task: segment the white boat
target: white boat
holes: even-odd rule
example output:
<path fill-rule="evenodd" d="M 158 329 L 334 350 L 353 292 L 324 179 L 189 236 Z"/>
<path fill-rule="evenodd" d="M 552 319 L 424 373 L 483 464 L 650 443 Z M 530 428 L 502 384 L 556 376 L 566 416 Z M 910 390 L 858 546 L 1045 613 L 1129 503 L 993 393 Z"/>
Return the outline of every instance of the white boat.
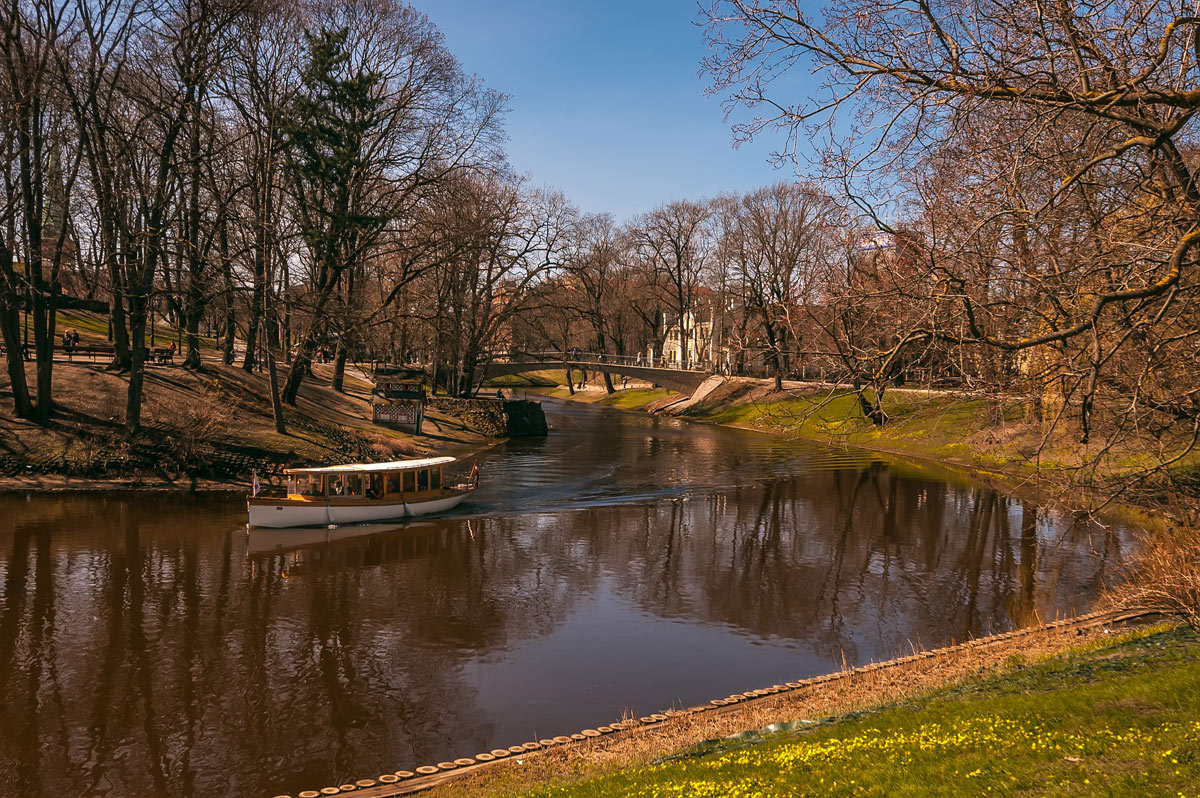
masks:
<path fill-rule="evenodd" d="M 452 456 L 381 463 L 351 464 L 325 467 L 287 469 L 288 487 L 286 497 L 252 496 L 247 499 L 250 526 L 274 528 L 338 525 L 397 519 L 447 511 L 458 505 L 475 487 L 475 471 L 469 484 L 445 485 L 443 468 L 456 461 Z"/>

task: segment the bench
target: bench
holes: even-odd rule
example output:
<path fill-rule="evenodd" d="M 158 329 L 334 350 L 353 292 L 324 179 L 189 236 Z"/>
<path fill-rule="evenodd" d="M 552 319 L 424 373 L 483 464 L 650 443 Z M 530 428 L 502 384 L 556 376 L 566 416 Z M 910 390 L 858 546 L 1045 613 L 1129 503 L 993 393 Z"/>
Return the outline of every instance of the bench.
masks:
<path fill-rule="evenodd" d="M 115 353 L 115 347 L 111 345 L 101 345 L 81 344 L 69 347 L 64 347 L 58 344 L 55 348 L 55 352 L 65 354 L 70 359 L 77 355 L 87 355 L 93 362 L 97 356 L 112 357 Z"/>
<path fill-rule="evenodd" d="M 57 344 L 54 348 L 54 355 L 65 355 L 70 359 L 77 355 L 88 355 L 93 361 L 99 356 L 112 357 L 115 353 L 115 347 L 111 345 L 82 345 L 67 347 Z M 24 351 L 25 360 L 33 360 L 34 352 L 32 345 Z M 0 344 L 0 354 L 4 354 L 7 350 Z"/>
<path fill-rule="evenodd" d="M 81 344 L 76 346 L 66 347 L 58 344 L 54 348 L 55 356 L 65 356 L 68 360 L 72 359 L 77 355 L 89 357 L 93 362 L 99 357 L 112 358 L 115 354 L 115 347 L 111 345 L 97 345 Z M 146 363 L 167 364 L 174 365 L 174 357 L 175 351 L 168 347 L 156 347 L 148 351 Z M 26 353 L 26 360 L 33 360 L 33 350 L 31 346 Z M 4 354 L 5 348 L 0 344 L 0 355 Z"/>

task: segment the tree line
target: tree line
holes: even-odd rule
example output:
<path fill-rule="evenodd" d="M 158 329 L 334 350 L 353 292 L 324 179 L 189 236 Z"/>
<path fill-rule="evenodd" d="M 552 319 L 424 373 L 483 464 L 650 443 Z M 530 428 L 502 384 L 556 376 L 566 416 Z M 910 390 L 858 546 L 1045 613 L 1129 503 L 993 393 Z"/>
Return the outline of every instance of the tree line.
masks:
<path fill-rule="evenodd" d="M 430 368 L 438 388 L 461 396 L 475 391 L 489 361 L 518 351 L 591 351 L 773 378 L 818 377 L 853 391 L 863 416 L 885 425 L 884 392 L 909 380 L 1025 396 L 1048 436 L 1066 431 L 1101 454 L 1137 440 L 1158 450 L 1120 451 L 1156 469 L 1188 456 L 1200 434 L 1200 338 L 1195 271 L 1200 199 L 1194 172 L 1198 21 L 1179 2 L 1126 0 L 1083 11 L 1071 5 L 1020 7 L 977 0 L 844 0 L 814 18 L 798 0 L 719 0 L 704 7 L 711 92 L 755 116 L 734 130 L 737 137 L 779 135 L 783 164 L 805 161 L 808 176 L 739 194 L 671 201 L 622 224 L 607 214 L 582 213 L 560 193 L 515 174 L 503 156 L 505 97 L 464 72 L 429 19 L 397 0 L 16 0 L 0 8 L 4 252 L 0 252 L 0 322 L 15 413 L 44 423 L 51 416 L 56 309 L 64 292 L 108 304 L 115 368 L 130 373 L 125 427 L 139 429 L 148 322 L 163 313 L 185 329 L 184 365 L 202 369 L 201 350 L 269 372 L 278 427 L 317 358 L 331 359 L 333 386 L 342 388 L 347 362 L 417 363 Z M 797 96 L 788 73 L 812 68 L 826 79 L 812 97 Z M 27 382 L 20 342 L 21 312 L 32 321 L 34 378 Z"/>
<path fill-rule="evenodd" d="M 417 362 L 433 369 L 435 384 L 453 394 L 471 394 L 490 359 L 516 349 L 578 349 L 662 357 L 671 325 L 677 329 L 676 360 L 726 367 L 750 354 L 782 380 L 797 342 L 794 308 L 810 304 L 849 230 L 844 211 L 816 184 L 779 184 L 745 196 L 671 202 L 621 226 L 606 214 L 584 214 L 553 189 L 532 186 L 505 163 L 501 119 L 506 98 L 465 73 L 423 14 L 396 0 L 270 0 L 24 0 L 3 6 L 2 141 L 6 158 L 0 321 L 15 414 L 45 423 L 54 411 L 53 375 L 58 306 L 70 295 L 106 305 L 115 369 L 129 374 L 125 427 L 138 431 L 151 327 L 163 315 L 183 329 L 183 366 L 202 369 L 202 352 L 268 372 L 278 428 L 317 357 L 333 361 L 333 387 L 342 389 L 348 361 Z M 34 330 L 31 352 L 22 347 L 22 311 Z M 35 361 L 33 381 L 26 380 L 25 356 Z"/>
<path fill-rule="evenodd" d="M 903 362 L 929 353 L 955 361 L 968 385 L 1030 398 L 1047 436 L 1068 435 L 1082 446 L 1084 469 L 1107 460 L 1135 478 L 1155 474 L 1184 489 L 1200 431 L 1200 312 L 1196 263 L 1200 232 L 1200 193 L 1196 172 L 1200 21 L 1191 5 L 1175 0 L 1120 0 L 1098 4 L 993 2 L 989 0 L 838 0 L 818 14 L 798 0 L 711 0 L 702 10 L 710 54 L 703 64 L 727 110 L 754 114 L 735 128 L 738 137 L 780 136 L 782 159 L 802 159 L 861 216 L 909 240 L 906 257 L 876 259 L 874 272 L 848 280 L 848 298 L 866 308 L 867 326 L 842 336 L 870 375 L 887 377 Z M 810 96 L 799 96 L 787 76 L 809 69 L 824 81 Z"/>
<path fill-rule="evenodd" d="M 391 313 L 403 286 L 438 266 L 478 251 L 487 229 L 441 224 L 468 194 L 489 205 L 518 200 L 518 214 L 530 214 L 531 199 L 504 163 L 500 117 L 505 99 L 462 70 L 427 17 L 392 0 L 341 2 L 317 0 L 17 0 L 0 8 L 3 67 L 0 78 L 5 179 L 0 215 L 4 228 L 0 267 L 0 318 L 15 415 L 46 422 L 54 410 L 52 374 L 57 307 L 66 293 L 107 303 L 114 368 L 129 374 L 125 424 L 130 434 L 138 431 L 147 354 L 147 328 L 155 314 L 164 314 L 184 329 L 184 366 L 200 369 L 202 339 L 212 337 L 225 363 L 234 363 L 238 341 L 243 368 L 267 362 L 278 427 L 283 425 L 282 403 L 293 403 L 315 353 L 327 346 L 335 350 L 339 385 L 346 360 L 372 319 L 355 316 L 362 295 L 375 293 L 374 317 Z M 33 351 L 22 352 L 21 311 L 33 322 Z M 27 383 L 22 354 L 34 359 L 36 379 Z M 275 371 L 281 357 L 289 367 L 285 378 Z"/>

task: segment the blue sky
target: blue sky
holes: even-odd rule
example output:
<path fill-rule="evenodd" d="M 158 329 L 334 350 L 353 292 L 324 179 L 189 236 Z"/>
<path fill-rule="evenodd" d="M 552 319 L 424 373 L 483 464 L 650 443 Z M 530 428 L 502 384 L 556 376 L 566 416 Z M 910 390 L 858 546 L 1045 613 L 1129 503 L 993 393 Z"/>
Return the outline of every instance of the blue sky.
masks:
<path fill-rule="evenodd" d="M 705 48 L 695 0 L 409 0 L 443 31 L 449 48 L 469 72 L 479 75 L 488 86 L 510 96 L 506 127 L 509 135 L 508 154 L 514 167 L 538 184 L 556 187 L 585 212 L 609 211 L 620 221 L 674 199 L 707 197 L 728 190 L 746 190 L 794 176 L 794 171 L 775 169 L 767 160 L 772 149 L 783 142 L 770 136 L 735 149 L 718 98 L 704 95 L 708 80 L 697 73 Z"/>

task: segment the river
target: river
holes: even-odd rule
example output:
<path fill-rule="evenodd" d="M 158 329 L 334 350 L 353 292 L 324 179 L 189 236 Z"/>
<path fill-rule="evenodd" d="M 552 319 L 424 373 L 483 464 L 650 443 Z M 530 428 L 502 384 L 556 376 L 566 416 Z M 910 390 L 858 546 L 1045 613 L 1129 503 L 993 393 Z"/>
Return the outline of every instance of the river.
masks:
<path fill-rule="evenodd" d="M 245 529 L 245 503 L 233 497 L 0 494 L 0 796 L 268 796 L 319 787 L 525 742 L 804 677 L 1034 622 L 1085 611 L 1133 551 L 1131 530 L 1080 522 L 971 484 L 940 469 L 741 431 L 548 400 L 549 438 L 512 441 L 479 455 L 482 487 L 455 517 L 394 526 L 295 532 Z"/>

